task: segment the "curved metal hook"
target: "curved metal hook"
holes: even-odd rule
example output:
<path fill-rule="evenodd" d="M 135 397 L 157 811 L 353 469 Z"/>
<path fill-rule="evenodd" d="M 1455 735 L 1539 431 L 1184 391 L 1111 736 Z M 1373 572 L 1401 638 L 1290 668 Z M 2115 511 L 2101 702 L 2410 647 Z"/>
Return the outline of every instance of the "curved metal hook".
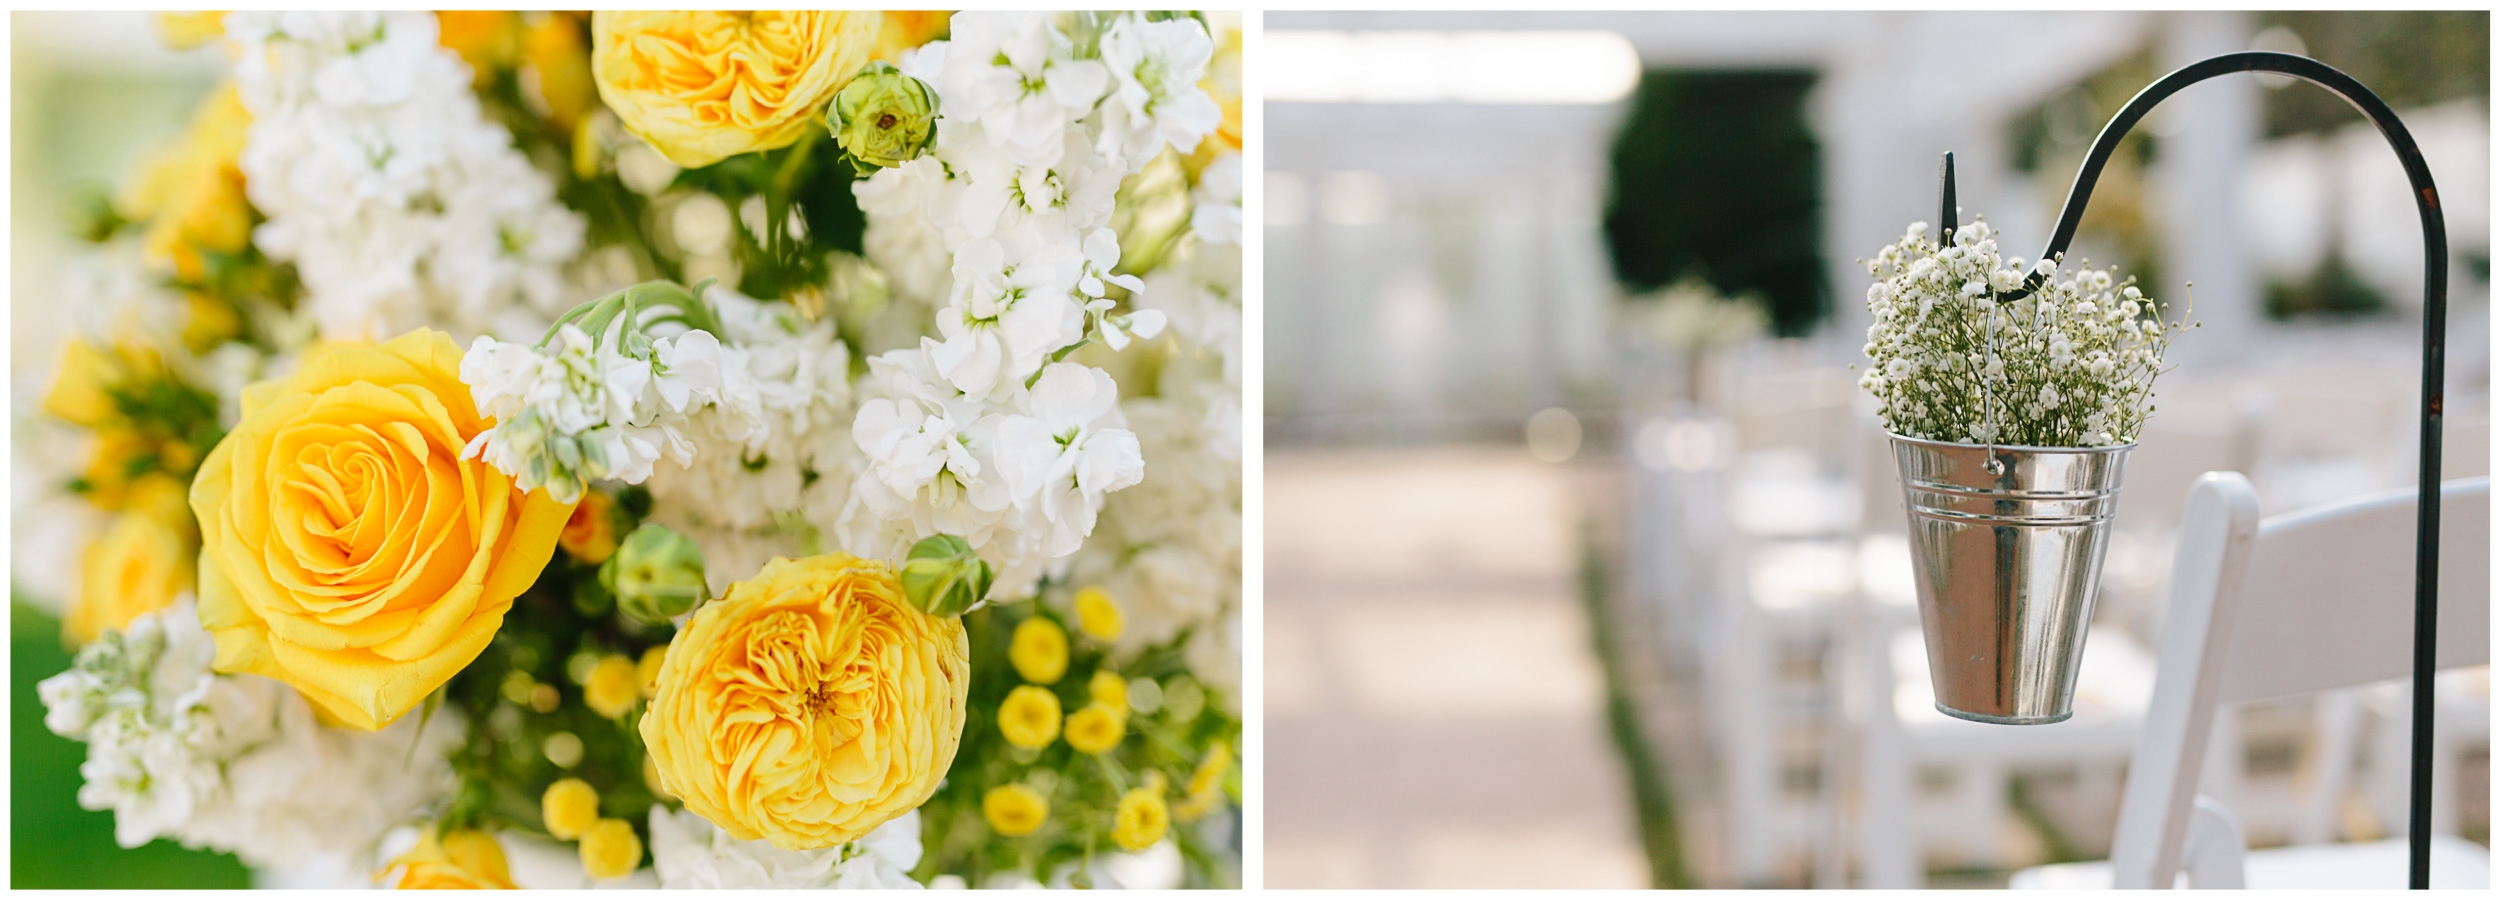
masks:
<path fill-rule="evenodd" d="M 2192 84 L 2234 72 L 2269 72 L 2297 77 L 2333 91 L 2370 119 L 2396 152 L 2411 183 L 2422 224 L 2425 259 L 2422 407 L 2417 531 L 2415 653 L 2410 834 L 2411 888 L 2428 888 L 2430 813 L 2430 729 L 2436 637 L 2439 515 L 2447 272 L 2447 245 L 2443 213 L 2434 180 L 2415 140 L 2387 104 L 2355 79 L 2315 59 L 2283 53 L 2252 51 L 2220 55 L 2186 66 L 2163 77 L 2134 96 L 2101 131 L 2079 169 L 2052 236 L 2039 258 L 2058 259 L 2067 251 L 2101 171 L 2121 140 L 2156 104 Z M 1947 153 L 1943 190 L 1943 229 L 1948 239 L 1956 218 L 1951 161 Z M 1993 298 L 1999 302 L 2021 299 L 2043 284 L 2047 276 L 2036 271 L 2019 288 Z"/>

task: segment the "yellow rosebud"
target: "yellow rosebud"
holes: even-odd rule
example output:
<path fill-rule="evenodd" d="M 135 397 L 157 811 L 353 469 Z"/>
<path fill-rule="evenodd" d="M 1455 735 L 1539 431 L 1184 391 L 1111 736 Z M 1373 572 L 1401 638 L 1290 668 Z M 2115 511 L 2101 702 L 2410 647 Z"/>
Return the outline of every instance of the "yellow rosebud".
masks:
<path fill-rule="evenodd" d="M 393 886 L 401 890 L 422 889 L 469 890 L 482 889 L 517 889 L 510 876 L 504 854 L 492 836 L 476 830 L 454 831 L 439 837 L 429 828 L 414 849 L 388 863 L 381 876 L 386 877 L 394 870 L 402 872 Z"/>
<path fill-rule="evenodd" d="M 98 428 L 119 414 L 108 388 L 125 377 L 125 369 L 116 358 L 84 340 L 72 340 L 65 347 L 60 369 L 40 406 L 48 414 L 87 428 Z"/>
<path fill-rule="evenodd" d="M 1179 821 L 1194 821 L 1215 810 L 1223 798 L 1222 788 L 1225 775 L 1229 772 L 1232 760 L 1229 745 L 1220 740 L 1212 743 L 1188 782 L 1186 800 L 1173 811 Z"/>
<path fill-rule="evenodd" d="M 569 554 L 584 563 L 596 565 L 608 559 L 617 550 L 617 539 L 612 513 L 614 502 L 604 491 L 586 489 L 560 535 L 559 543 Z"/>
<path fill-rule="evenodd" d="M 1108 592 L 1098 587 L 1089 586 L 1076 594 L 1073 602 L 1081 631 L 1100 640 L 1109 641 L 1117 639 L 1123 631 L 1124 621 L 1121 611 Z"/>
<path fill-rule="evenodd" d="M 1169 810 L 1163 795 L 1163 787 L 1159 774 L 1149 772 L 1148 785 L 1127 791 L 1118 802 L 1112 834 L 1115 843 L 1126 850 L 1143 851 L 1163 839 L 1169 826 Z"/>
<path fill-rule="evenodd" d="M 565 778 L 550 785 L 542 796 L 542 819 L 549 834 L 561 840 L 574 840 L 582 837 L 587 830 L 600 819 L 598 794 L 590 785 L 578 778 Z"/>
<path fill-rule="evenodd" d="M 235 86 L 228 84 L 203 103 L 182 140 L 147 157 L 118 200 L 124 216 L 148 223 L 142 242 L 143 255 L 152 263 L 170 265 L 179 278 L 195 281 L 205 276 L 204 250 L 230 254 L 242 251 L 249 243 L 251 220 L 239 159 L 251 119 Z"/>
<path fill-rule="evenodd" d="M 516 17 L 512 10 L 445 10 L 437 12 L 439 44 L 458 53 L 473 68 L 473 84 L 487 84 L 496 69 L 513 55 Z"/>
<path fill-rule="evenodd" d="M 704 167 L 736 154 L 787 147 L 807 131 L 826 102 L 868 61 L 882 24 L 881 13 L 862 11 L 598 11 L 592 18 L 592 70 L 601 97 L 626 127 L 681 167 Z"/>
<path fill-rule="evenodd" d="M 666 651 L 653 698 L 638 728 L 668 792 L 739 840 L 766 840 L 782 850 L 820 849 L 851 841 L 927 801 L 953 762 L 966 721 L 970 648 L 960 620 L 930 616 L 909 606 L 892 565 L 837 554 L 797 560 L 776 559 L 694 613 Z"/>
<path fill-rule="evenodd" d="M 1127 682 L 1116 673 L 1108 669 L 1098 669 L 1088 682 L 1088 693 L 1093 701 L 1125 717 L 1129 710 L 1127 699 Z"/>
<path fill-rule="evenodd" d="M 625 715 L 642 696 L 639 668 L 634 660 L 620 654 L 603 656 L 593 667 L 584 685 L 584 700 L 593 711 L 604 717 L 615 718 Z"/>
<path fill-rule="evenodd" d="M 655 695 L 657 679 L 666 655 L 667 645 L 659 645 L 647 649 L 636 666 L 636 677 L 643 695 L 646 699 Z"/>
<path fill-rule="evenodd" d="M 156 12 L 156 20 L 166 46 L 175 50 L 193 49 L 223 36 L 223 19 L 228 11 L 210 10 L 183 12 Z"/>
<path fill-rule="evenodd" d="M 1033 749 L 1045 748 L 1057 737 L 1060 726 L 1061 707 L 1055 695 L 1045 688 L 1023 684 L 1013 689 L 1001 704 L 998 715 L 998 723 L 1004 737 L 1013 745 Z"/>
<path fill-rule="evenodd" d="M 524 38 L 523 61 L 534 74 L 538 92 L 546 104 L 548 118 L 561 131 L 570 134 L 599 101 L 598 91 L 592 75 L 585 29 L 578 14 L 559 12 L 547 16 L 529 28 Z"/>
<path fill-rule="evenodd" d="M 1036 615 L 1026 619 L 1017 626 L 1012 635 L 1009 658 L 1016 671 L 1028 682 L 1045 685 L 1056 683 L 1064 674 L 1068 660 L 1068 642 L 1064 631 L 1054 622 L 1043 616 Z"/>
<path fill-rule="evenodd" d="M 135 503 L 132 508 L 117 515 L 104 534 L 86 548 L 82 556 L 81 580 L 75 604 L 63 622 L 65 633 L 73 642 L 83 644 L 110 630 L 124 629 L 136 617 L 171 605 L 179 594 L 193 587 L 196 559 L 183 528 L 158 511 Z"/>
<path fill-rule="evenodd" d="M 883 24 L 870 60 L 898 63 L 904 51 L 916 48 L 947 35 L 952 11 L 884 11 Z"/>
<path fill-rule="evenodd" d="M 124 507 L 134 482 L 132 474 L 135 470 L 142 472 L 138 480 L 162 473 L 147 472 L 143 460 L 156 450 L 156 445 L 124 424 L 117 424 L 97 431 L 88 464 L 82 474 L 86 499 L 100 509 L 117 510 Z"/>
<path fill-rule="evenodd" d="M 310 354 L 295 374 L 243 389 L 240 420 L 200 466 L 189 495 L 203 534 L 198 613 L 217 643 L 216 670 L 263 675 L 292 685 L 332 723 L 376 731 L 409 710 L 476 658 L 494 637 L 512 603 L 544 570 L 571 509 L 539 490 L 521 494 L 506 475 L 479 459 L 462 459 L 464 448 L 488 426 L 460 377 L 461 350 L 446 333 L 418 330 L 384 344 L 332 343 Z"/>
<path fill-rule="evenodd" d="M 604 818 L 598 820 L 581 834 L 579 848 L 580 857 L 585 873 L 593 879 L 617 879 L 630 875 L 639 867 L 643 853 L 642 842 L 629 823 L 620 819 Z"/>
<path fill-rule="evenodd" d="M 1049 809 L 1046 799 L 1037 791 L 1022 783 L 1012 783 L 993 788 L 984 794 L 982 806 L 985 818 L 994 831 L 1003 836 L 1014 837 L 1028 835 L 1039 829 L 1047 820 Z"/>
<path fill-rule="evenodd" d="M 1101 754 L 1114 749 L 1125 735 L 1124 716 L 1106 706 L 1096 702 L 1068 716 L 1065 725 L 1065 736 L 1071 747 L 1088 754 Z"/>

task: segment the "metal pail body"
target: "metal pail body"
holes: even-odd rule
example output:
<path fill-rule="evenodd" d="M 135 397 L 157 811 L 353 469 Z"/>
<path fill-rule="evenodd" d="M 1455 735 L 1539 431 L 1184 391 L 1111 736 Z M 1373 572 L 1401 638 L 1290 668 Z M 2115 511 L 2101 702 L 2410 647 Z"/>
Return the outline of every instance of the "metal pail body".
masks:
<path fill-rule="evenodd" d="M 1891 436 L 1909 519 L 1909 536 L 1931 677 L 1939 710 L 1954 717 L 2001 724 L 2047 724 L 2068 718 L 2125 462 L 2132 445 L 2093 448 L 1993 447 L 2002 472 L 1987 472 L 1988 447 Z"/>

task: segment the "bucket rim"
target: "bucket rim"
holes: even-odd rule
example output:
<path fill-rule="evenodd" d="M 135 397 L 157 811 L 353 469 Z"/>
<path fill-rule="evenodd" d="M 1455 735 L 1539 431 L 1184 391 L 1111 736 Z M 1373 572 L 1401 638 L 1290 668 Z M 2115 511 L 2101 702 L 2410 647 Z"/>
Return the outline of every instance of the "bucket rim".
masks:
<path fill-rule="evenodd" d="M 2000 443 L 1992 446 L 1998 450 L 2008 450 L 2029 453 L 2058 454 L 2090 454 L 2132 450 L 2139 445 L 2136 441 L 2127 443 L 2095 447 L 2051 447 Z M 1980 443 L 1968 443 L 1922 439 L 1886 431 L 1887 437 L 1896 442 L 1920 446 L 1977 450 L 1985 451 L 1991 445 Z"/>

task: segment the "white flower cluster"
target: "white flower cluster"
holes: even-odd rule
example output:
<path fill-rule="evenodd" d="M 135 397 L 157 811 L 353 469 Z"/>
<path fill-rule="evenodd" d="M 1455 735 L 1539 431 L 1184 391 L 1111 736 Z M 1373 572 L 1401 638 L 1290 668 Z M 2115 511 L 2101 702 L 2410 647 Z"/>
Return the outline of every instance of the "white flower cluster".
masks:
<path fill-rule="evenodd" d="M 383 339 L 420 325 L 447 327 L 456 333 L 532 334 L 563 308 L 563 268 L 584 246 L 584 222 L 554 199 L 554 184 L 515 148 L 509 132 L 486 118 L 472 90 L 470 70 L 456 53 L 439 45 L 435 17 L 425 12 L 237 12 L 226 18 L 226 34 L 239 45 L 233 69 L 243 102 L 253 118 L 240 162 L 251 201 L 266 217 L 253 242 L 274 259 L 296 264 L 322 337 Z"/>
<path fill-rule="evenodd" d="M 1992 229 L 1981 219 L 1954 232 L 1951 246 L 1938 246 L 1921 221 L 1866 265 L 1877 280 L 1866 293 L 1873 320 L 1865 349 L 1872 362 L 1859 381 L 1882 403 L 1878 412 L 1889 431 L 1910 437 L 1942 441 L 2060 447 L 2110 446 L 2133 442 L 2151 409 L 2152 387 L 2168 343 L 2188 325 L 2162 321 L 2157 307 L 2129 280 L 2120 283 L 2109 271 L 2080 270 L 2062 276 L 2054 259 L 2026 269 L 2021 259 L 2001 257 Z M 2019 300 L 1997 303 L 1995 296 L 2020 287 L 2031 270 L 2047 276 L 2037 290 Z"/>
<path fill-rule="evenodd" d="M 662 889 L 814 888 L 819 889 L 921 889 L 908 875 L 922 855 L 918 812 L 914 810 L 883 824 L 858 840 L 819 850 L 782 850 L 763 840 L 738 840 L 691 810 L 673 812 L 656 804 L 650 811 L 651 853 Z"/>
<path fill-rule="evenodd" d="M 447 794 L 451 785 L 446 750 L 461 739 L 458 723 L 439 713 L 430 723 L 413 716 L 371 735 L 321 726 L 300 694 L 277 682 L 255 676 L 221 675 L 210 670 L 216 647 L 187 596 L 175 605 L 136 619 L 126 631 L 109 632 L 82 649 L 73 668 L 38 685 L 48 729 L 89 746 L 78 799 L 84 808 L 115 812 L 117 843 L 132 848 L 164 836 L 190 847 L 232 852 L 256 867 L 292 865 L 311 855 L 367 853 L 386 830 Z"/>
<path fill-rule="evenodd" d="M 935 302 L 938 338 L 870 360 L 874 396 L 861 404 L 852 432 L 868 458 L 839 526 L 851 551 L 899 558 L 914 540 L 942 531 L 963 537 L 1000 569 L 991 597 L 1026 597 L 1047 566 L 1079 549 L 1109 493 L 1138 483 L 1146 466 L 1119 410 L 1119 389 L 1106 372 L 1064 360 L 1071 348 L 1095 340 L 1115 351 L 1162 332 L 1165 316 L 1152 308 L 1114 316 L 1110 284 L 1141 293 L 1143 281 L 1114 273 L 1122 252 L 1111 222 L 1120 182 L 1168 148 L 1188 153 L 1221 123 L 1221 110 L 1197 85 L 1212 57 L 1213 41 L 1197 20 L 1116 13 L 966 12 L 951 20 L 951 41 L 931 43 L 904 57 L 901 69 L 935 88 L 941 113 L 934 153 L 878 173 L 854 189 L 869 222 L 866 249 L 903 294 Z"/>
<path fill-rule="evenodd" d="M 570 321 L 557 326 L 555 342 L 545 346 L 501 342 L 479 335 L 461 361 L 461 380 L 469 386 L 481 414 L 498 418 L 498 424 L 478 434 L 464 450 L 464 458 L 480 457 L 515 479 L 515 487 L 524 491 L 544 487 L 557 502 L 574 503 L 590 480 L 610 479 L 638 484 L 651 476 L 654 464 L 664 456 L 682 466 L 692 461 L 696 448 L 684 432 L 693 413 L 717 403 L 748 413 L 742 427 L 753 428 L 758 409 L 751 382 L 732 386 L 724 376 L 722 347 L 710 332 L 689 329 L 672 336 L 650 337 L 637 317 L 620 311 L 606 322 L 597 341 Z"/>

